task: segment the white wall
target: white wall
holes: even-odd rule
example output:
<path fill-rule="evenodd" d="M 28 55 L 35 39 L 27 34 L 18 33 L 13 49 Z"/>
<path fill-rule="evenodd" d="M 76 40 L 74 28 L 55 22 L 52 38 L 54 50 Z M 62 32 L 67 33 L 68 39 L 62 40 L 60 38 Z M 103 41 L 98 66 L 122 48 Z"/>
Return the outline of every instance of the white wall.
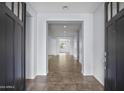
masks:
<path fill-rule="evenodd" d="M 83 25 L 79 31 L 79 61 L 82 65 L 82 73 L 85 73 L 83 72 L 84 68 L 84 60 L 83 62 L 84 56 L 84 39 L 83 41 L 84 37 L 83 33 L 84 35 L 83 31 L 84 33 L 83 29 Z"/>
<path fill-rule="evenodd" d="M 83 41 L 84 45 L 84 60 L 83 58 L 84 64 L 84 73 L 82 74 L 87 75 L 92 75 L 93 73 L 93 14 L 66 14 L 62 13 L 64 14 L 39 14 L 37 17 L 38 31 L 37 36 L 38 34 L 37 49 L 37 75 L 46 75 L 47 73 L 47 51 L 48 53 L 47 46 L 48 48 L 47 39 L 47 31 L 46 26 L 47 26 L 46 22 L 49 21 L 58 21 L 56 20 L 61 21 L 82 21 L 84 22 L 83 26 L 84 24 L 84 43 Z"/>
<path fill-rule="evenodd" d="M 33 69 L 34 71 L 33 65 L 34 65 L 32 61 L 33 59 L 32 60 L 33 56 L 30 54 L 32 54 L 32 50 L 31 52 L 32 48 L 32 42 L 31 41 L 32 37 L 32 33 L 30 33 L 32 26 L 32 22 L 31 17 L 26 17 L 26 78 L 34 77 L 33 76 L 34 72 Z"/>
<path fill-rule="evenodd" d="M 36 16 L 37 18 L 36 14 L 37 13 L 33 10 L 29 4 L 27 4 L 27 10 L 26 10 L 29 15 L 26 16 L 26 79 L 33 79 L 35 76 L 37 72 L 36 69 L 37 71 L 37 24 L 36 20 L 37 22 Z"/>
<path fill-rule="evenodd" d="M 57 50 L 56 52 L 57 48 L 56 50 L 57 42 L 57 41 L 55 37 L 49 36 L 48 37 L 48 55 L 57 55 Z"/>
<path fill-rule="evenodd" d="M 77 41 L 78 38 L 77 37 L 78 33 L 77 35 L 78 32 L 76 32 L 78 31 L 74 32 L 73 39 L 73 55 L 76 61 L 77 59 L 78 53 L 77 49 L 78 47 L 77 42 L 78 44 L 78 39 Z"/>
<path fill-rule="evenodd" d="M 99 6 L 96 10 L 94 14 L 94 75 L 96 78 L 96 79 L 100 81 L 102 85 L 103 84 L 104 86 L 104 4 L 103 4 Z"/>

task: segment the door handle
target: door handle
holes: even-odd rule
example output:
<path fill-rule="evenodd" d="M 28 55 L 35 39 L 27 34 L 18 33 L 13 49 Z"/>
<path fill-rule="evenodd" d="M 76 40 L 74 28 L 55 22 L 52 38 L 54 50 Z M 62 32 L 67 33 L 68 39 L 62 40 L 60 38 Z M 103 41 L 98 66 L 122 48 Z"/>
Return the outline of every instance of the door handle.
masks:
<path fill-rule="evenodd" d="M 105 71 L 107 67 L 106 58 L 107 57 L 104 57 L 104 69 Z"/>
<path fill-rule="evenodd" d="M 104 70 L 108 69 L 107 68 L 107 63 L 106 58 L 107 54 L 108 53 L 104 52 Z"/>

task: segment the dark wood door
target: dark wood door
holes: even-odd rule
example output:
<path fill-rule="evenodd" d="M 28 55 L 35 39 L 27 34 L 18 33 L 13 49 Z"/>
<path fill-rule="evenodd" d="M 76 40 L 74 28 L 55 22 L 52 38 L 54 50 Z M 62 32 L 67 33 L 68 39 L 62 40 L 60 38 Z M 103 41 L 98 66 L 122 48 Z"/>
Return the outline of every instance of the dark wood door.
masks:
<path fill-rule="evenodd" d="M 107 59 L 106 66 L 107 68 L 105 72 L 105 90 L 109 90 L 124 91 L 124 8 L 122 9 L 120 9 L 120 6 L 122 2 L 116 2 L 116 3 L 114 2 L 107 2 L 109 3 L 105 3 L 105 25 L 106 39 L 105 44 L 106 44 L 105 48 L 106 46 L 107 57 L 106 55 Z M 113 11 L 117 10 L 117 14 L 113 16 Z M 113 4 L 115 3 L 117 7 L 116 8 L 112 6 L 114 5 Z"/>
<path fill-rule="evenodd" d="M 0 13 L 0 90 L 5 90 L 5 80 L 6 82 L 5 77 L 5 72 L 3 71 L 6 71 L 5 64 L 5 58 L 6 60 L 5 52 L 6 54 L 5 45 L 5 41 L 6 43 L 5 38 L 5 24 L 4 26 L 5 21 L 5 17 L 3 13 L 1 11 Z"/>
<path fill-rule="evenodd" d="M 21 35 L 22 29 L 20 25 L 18 24 L 15 25 L 15 28 L 14 37 L 15 35 L 14 39 L 14 43 L 15 53 L 14 51 L 15 57 L 15 78 L 16 90 L 21 90 L 23 85 L 22 82 L 22 62 L 21 55 L 22 57 L 21 52 L 21 48 L 22 50 L 21 45 Z"/>
<path fill-rule="evenodd" d="M 124 16 L 123 16 L 116 21 L 117 33 L 117 90 L 124 90 Z"/>
<path fill-rule="evenodd" d="M 14 90 L 14 40 L 13 42 L 14 38 L 14 20 L 9 16 L 5 14 L 4 17 L 5 15 L 5 23 L 6 29 L 5 27 L 6 31 L 5 29 L 6 37 L 5 36 L 6 43 L 5 41 L 6 44 L 6 48 L 5 46 L 6 50 L 6 62 L 5 60 L 6 64 L 6 67 L 5 65 L 6 71 L 6 86 L 7 88 L 5 89 L 10 90 Z"/>
<path fill-rule="evenodd" d="M 10 9 L 5 6 L 5 3 L 0 3 L 0 90 L 14 90 L 18 91 L 21 90 L 25 90 L 25 56 L 25 28 L 24 30 L 25 24 L 25 18 L 26 4 L 22 3 L 22 19 L 24 20 L 19 19 L 18 16 L 14 15 L 13 11 L 9 10 Z"/>
<path fill-rule="evenodd" d="M 114 28 L 114 24 L 112 25 L 110 25 L 107 29 L 107 51 L 106 49 L 107 53 L 107 62 L 105 63 L 107 63 L 106 67 L 107 65 L 106 70 L 106 75 L 105 80 L 106 78 L 105 82 L 107 82 L 105 84 L 106 88 L 105 86 L 106 89 L 104 90 L 116 90 L 116 80 L 115 82 L 116 78 L 116 32 Z"/>

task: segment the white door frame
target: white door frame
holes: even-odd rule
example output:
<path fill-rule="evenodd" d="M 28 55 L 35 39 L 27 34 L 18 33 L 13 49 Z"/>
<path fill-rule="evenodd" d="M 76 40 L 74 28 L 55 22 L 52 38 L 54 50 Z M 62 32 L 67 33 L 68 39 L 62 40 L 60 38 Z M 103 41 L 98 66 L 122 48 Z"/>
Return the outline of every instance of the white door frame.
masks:
<path fill-rule="evenodd" d="M 46 72 L 48 74 L 48 24 L 50 22 L 58 21 L 59 22 L 59 21 L 63 21 L 66 22 L 69 21 L 69 22 L 81 22 L 82 26 L 83 26 L 84 21 L 82 19 L 79 19 L 80 20 L 66 19 L 66 20 L 60 20 L 60 19 L 48 20 L 48 19 L 46 20 Z M 84 54 L 84 50 L 82 51 L 83 53 Z M 85 31 L 82 29 L 82 31 Z M 84 47 L 84 44 L 82 45 Z M 82 69 L 84 69 L 84 67 Z M 85 33 L 83 32 L 83 33 Z M 82 27 L 83 28 L 83 27 Z M 84 37 L 83 37 L 84 38 Z M 84 55 L 83 56 L 84 56 Z M 84 58 L 84 57 L 83 57 Z M 84 70 L 83 71 L 84 71 Z"/>

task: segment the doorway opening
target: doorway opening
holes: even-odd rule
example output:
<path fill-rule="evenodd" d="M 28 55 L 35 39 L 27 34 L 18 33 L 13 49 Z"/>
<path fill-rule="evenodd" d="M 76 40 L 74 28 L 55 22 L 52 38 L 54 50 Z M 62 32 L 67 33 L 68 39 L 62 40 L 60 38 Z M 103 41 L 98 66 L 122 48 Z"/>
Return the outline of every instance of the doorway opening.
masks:
<path fill-rule="evenodd" d="M 83 32 L 82 25 L 83 27 L 83 22 L 79 21 L 49 21 L 47 22 L 48 34 L 48 38 L 47 43 L 48 49 L 47 53 L 48 59 L 48 71 L 48 75 L 52 73 L 70 73 L 74 72 L 83 74 L 82 73 L 83 65 Z"/>

